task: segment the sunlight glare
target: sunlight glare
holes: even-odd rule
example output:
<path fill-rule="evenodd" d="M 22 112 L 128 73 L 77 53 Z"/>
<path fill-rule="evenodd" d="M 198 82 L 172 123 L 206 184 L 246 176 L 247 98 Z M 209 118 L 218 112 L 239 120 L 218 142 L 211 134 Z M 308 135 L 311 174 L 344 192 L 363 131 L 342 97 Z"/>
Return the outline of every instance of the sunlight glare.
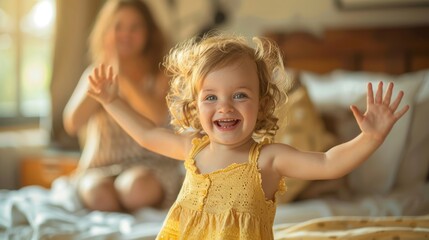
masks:
<path fill-rule="evenodd" d="M 43 29 L 47 27 L 52 23 L 54 16 L 54 7 L 52 1 L 45 1 L 47 0 L 37 3 L 33 10 L 32 17 L 34 23 L 36 28 L 41 29 Z"/>

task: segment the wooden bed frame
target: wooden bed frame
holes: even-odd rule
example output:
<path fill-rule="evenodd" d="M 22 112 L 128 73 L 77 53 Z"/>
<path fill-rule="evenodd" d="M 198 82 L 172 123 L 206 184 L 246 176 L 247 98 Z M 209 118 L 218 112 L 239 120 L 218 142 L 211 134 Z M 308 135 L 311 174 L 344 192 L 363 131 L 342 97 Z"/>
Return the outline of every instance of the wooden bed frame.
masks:
<path fill-rule="evenodd" d="M 284 55 L 285 67 L 300 71 L 304 70 L 318 73 L 327 73 L 337 69 L 356 71 L 363 71 L 380 72 L 392 74 L 399 74 L 429 68 L 429 26 L 416 26 L 408 27 L 404 27 L 377 28 L 343 29 L 328 29 L 320 36 L 318 36 L 303 32 L 269 32 L 264 35 L 277 42 Z"/>

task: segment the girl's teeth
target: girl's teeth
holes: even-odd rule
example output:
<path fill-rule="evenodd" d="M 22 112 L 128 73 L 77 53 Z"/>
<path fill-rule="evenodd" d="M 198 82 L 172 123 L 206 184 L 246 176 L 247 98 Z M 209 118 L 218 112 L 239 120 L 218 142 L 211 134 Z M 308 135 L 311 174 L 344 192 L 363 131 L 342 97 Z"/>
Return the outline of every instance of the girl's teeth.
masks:
<path fill-rule="evenodd" d="M 239 120 L 235 119 L 230 119 L 226 120 L 219 120 L 215 121 L 215 124 L 219 127 L 223 128 L 227 128 L 235 126 L 237 123 L 238 125 Z"/>

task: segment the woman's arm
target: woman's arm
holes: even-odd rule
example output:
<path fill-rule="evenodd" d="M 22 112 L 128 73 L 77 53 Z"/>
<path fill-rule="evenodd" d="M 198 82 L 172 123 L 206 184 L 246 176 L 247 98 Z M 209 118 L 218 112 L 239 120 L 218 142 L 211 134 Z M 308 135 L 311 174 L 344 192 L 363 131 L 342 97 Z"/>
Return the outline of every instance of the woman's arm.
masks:
<path fill-rule="evenodd" d="M 86 124 L 88 120 L 101 106 L 98 102 L 87 95 L 89 84 L 87 79 L 93 69 L 88 67 L 82 75 L 74 91 L 63 112 L 63 121 L 64 127 L 68 134 L 75 135 L 80 128 L 85 124 Z"/>
<path fill-rule="evenodd" d="M 139 114 L 118 96 L 117 76 L 113 76 L 113 71 L 110 66 L 107 71 L 102 64 L 100 67 L 95 68 L 94 73 L 89 76 L 90 88 L 88 94 L 102 104 L 104 108 L 127 133 L 138 143 L 142 146 L 154 152 L 176 159 L 181 160 L 185 159 L 187 153 L 190 146 L 191 138 L 190 136 L 178 135 L 171 130 L 159 127 L 158 127 L 151 121 L 145 117 Z"/>
<path fill-rule="evenodd" d="M 406 106 L 398 112 L 396 112 L 404 93 L 401 91 L 393 103 L 390 102 L 394 83 L 390 83 L 383 100 L 383 93 L 382 84 L 380 81 L 375 98 L 374 97 L 371 83 L 368 84 L 367 105 L 367 111 L 363 114 L 359 111 L 355 105 L 350 107 L 362 132 L 355 138 L 350 141 L 336 146 L 324 153 L 301 152 L 288 146 L 280 144 L 273 144 L 273 146 L 269 146 L 273 161 L 273 167 L 280 175 L 285 176 L 303 179 L 329 179 L 342 177 L 351 171 L 363 162 L 381 145 L 393 126 L 408 110 L 410 106 Z"/>

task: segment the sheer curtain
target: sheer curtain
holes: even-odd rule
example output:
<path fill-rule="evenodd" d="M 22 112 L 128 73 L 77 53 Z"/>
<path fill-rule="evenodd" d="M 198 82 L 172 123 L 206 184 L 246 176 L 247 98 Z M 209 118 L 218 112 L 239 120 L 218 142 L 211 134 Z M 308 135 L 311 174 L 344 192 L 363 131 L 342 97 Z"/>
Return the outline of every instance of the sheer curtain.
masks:
<path fill-rule="evenodd" d="M 56 0 L 57 11 L 56 34 L 55 41 L 52 78 L 50 88 L 52 105 L 51 118 L 51 146 L 64 150 L 77 150 L 78 146 L 77 139 L 68 135 L 65 131 L 63 125 L 62 112 L 78 81 L 83 71 L 89 63 L 87 40 L 95 19 L 100 8 L 105 0 Z"/>

